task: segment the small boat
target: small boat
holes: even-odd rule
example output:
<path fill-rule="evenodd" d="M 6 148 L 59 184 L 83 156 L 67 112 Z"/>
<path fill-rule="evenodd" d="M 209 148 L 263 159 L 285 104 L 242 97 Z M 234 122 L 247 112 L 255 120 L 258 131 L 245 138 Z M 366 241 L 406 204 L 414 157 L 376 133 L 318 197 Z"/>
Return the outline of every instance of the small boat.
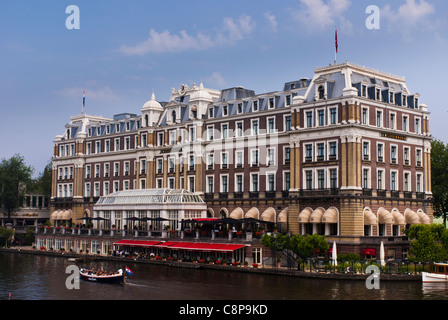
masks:
<path fill-rule="evenodd" d="M 80 270 L 80 277 L 84 280 L 93 282 L 110 283 L 125 283 L 125 275 L 122 269 L 120 269 L 116 272 L 111 273 L 109 272 L 100 272 L 93 270 L 82 268 Z"/>
<path fill-rule="evenodd" d="M 430 271 L 428 272 L 422 272 L 422 281 L 423 283 L 436 282 L 448 282 L 448 263 L 434 263 L 430 265 Z"/>

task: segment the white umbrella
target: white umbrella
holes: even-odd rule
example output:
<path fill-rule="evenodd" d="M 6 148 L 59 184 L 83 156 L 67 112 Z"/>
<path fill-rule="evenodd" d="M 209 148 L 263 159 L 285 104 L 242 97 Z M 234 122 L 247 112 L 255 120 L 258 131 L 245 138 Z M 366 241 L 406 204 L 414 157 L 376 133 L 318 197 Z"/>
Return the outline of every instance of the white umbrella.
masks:
<path fill-rule="evenodd" d="M 334 240 L 333 244 L 332 255 L 333 264 L 336 266 L 337 264 L 337 257 L 336 244 Z"/>
<path fill-rule="evenodd" d="M 383 241 L 381 241 L 380 248 L 380 262 L 382 266 L 385 266 L 385 259 L 384 261 L 385 257 L 384 246 Z"/>

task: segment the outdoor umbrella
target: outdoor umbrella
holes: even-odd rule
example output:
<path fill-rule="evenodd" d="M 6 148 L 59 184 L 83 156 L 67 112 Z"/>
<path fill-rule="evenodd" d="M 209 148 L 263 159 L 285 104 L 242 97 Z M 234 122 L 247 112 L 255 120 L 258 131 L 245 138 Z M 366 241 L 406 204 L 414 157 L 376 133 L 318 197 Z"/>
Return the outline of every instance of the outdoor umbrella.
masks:
<path fill-rule="evenodd" d="M 332 258 L 334 266 L 337 266 L 337 253 L 336 249 L 337 251 L 335 240 L 333 243 L 332 256 Z"/>
<path fill-rule="evenodd" d="M 385 254 L 383 241 L 381 241 L 380 248 L 380 262 L 383 267 L 385 264 Z"/>

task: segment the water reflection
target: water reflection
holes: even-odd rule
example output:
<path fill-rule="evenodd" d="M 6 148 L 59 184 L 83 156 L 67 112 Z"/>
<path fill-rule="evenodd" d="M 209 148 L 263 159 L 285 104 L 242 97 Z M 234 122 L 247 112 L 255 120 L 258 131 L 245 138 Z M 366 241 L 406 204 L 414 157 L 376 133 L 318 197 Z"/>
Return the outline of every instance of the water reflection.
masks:
<path fill-rule="evenodd" d="M 448 284 L 423 285 L 418 281 L 405 282 L 401 281 L 381 281 L 379 290 L 367 289 L 364 281 L 346 281 L 324 280 L 231 272 L 177 268 L 128 262 L 135 276 L 128 276 L 126 285 L 113 285 L 81 281 L 79 290 L 69 290 L 64 286 L 68 276 L 65 272 L 66 267 L 72 263 L 68 259 L 12 253 L 0 253 L 0 299 L 6 299 L 11 291 L 14 299 L 37 300 L 94 300 L 98 299 L 115 300 L 425 300 L 448 299 Z M 124 263 L 105 261 L 83 266 L 113 270 L 124 267 Z"/>

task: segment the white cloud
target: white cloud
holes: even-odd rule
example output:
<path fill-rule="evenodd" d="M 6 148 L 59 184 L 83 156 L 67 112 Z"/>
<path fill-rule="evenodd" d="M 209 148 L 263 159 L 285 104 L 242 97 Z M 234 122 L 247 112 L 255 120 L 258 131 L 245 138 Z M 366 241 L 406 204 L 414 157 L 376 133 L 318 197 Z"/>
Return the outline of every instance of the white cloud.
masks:
<path fill-rule="evenodd" d="M 180 31 L 179 34 L 172 34 L 167 30 L 161 32 L 151 29 L 149 36 L 145 41 L 133 46 L 121 45 L 120 51 L 128 55 L 145 55 L 149 53 L 155 53 L 178 52 L 193 50 L 203 50 L 214 47 L 225 45 L 232 45 L 245 38 L 252 33 L 255 28 L 255 24 L 250 16 L 242 15 L 235 21 L 231 18 L 224 18 L 222 29 L 213 36 L 200 32 L 195 35 L 190 35 L 184 30 Z"/>
<path fill-rule="evenodd" d="M 434 21 L 430 20 L 429 16 L 435 12 L 434 6 L 424 0 L 406 0 L 406 2 L 399 7 L 395 12 L 389 4 L 381 9 L 381 17 L 387 21 L 387 27 L 392 31 L 397 31 L 401 33 L 405 39 L 410 40 L 412 38 L 411 34 L 414 29 L 434 29 Z"/>
<path fill-rule="evenodd" d="M 267 11 L 264 15 L 267 20 L 269 25 L 274 32 L 277 32 L 278 28 L 278 23 L 276 19 L 276 16 L 268 12 Z"/>
<path fill-rule="evenodd" d="M 305 27 L 304 28 L 308 33 L 319 32 L 323 30 L 328 30 L 329 27 L 333 27 L 338 24 L 342 26 L 341 30 L 347 33 L 351 32 L 352 26 L 351 22 L 344 18 L 343 14 L 348 9 L 351 4 L 350 0 L 300 0 L 301 7 L 300 10 L 292 12 L 292 17 Z"/>
<path fill-rule="evenodd" d="M 204 78 L 204 86 L 207 87 L 213 87 L 220 88 L 227 85 L 227 82 L 219 72 L 214 72 L 209 76 Z"/>

